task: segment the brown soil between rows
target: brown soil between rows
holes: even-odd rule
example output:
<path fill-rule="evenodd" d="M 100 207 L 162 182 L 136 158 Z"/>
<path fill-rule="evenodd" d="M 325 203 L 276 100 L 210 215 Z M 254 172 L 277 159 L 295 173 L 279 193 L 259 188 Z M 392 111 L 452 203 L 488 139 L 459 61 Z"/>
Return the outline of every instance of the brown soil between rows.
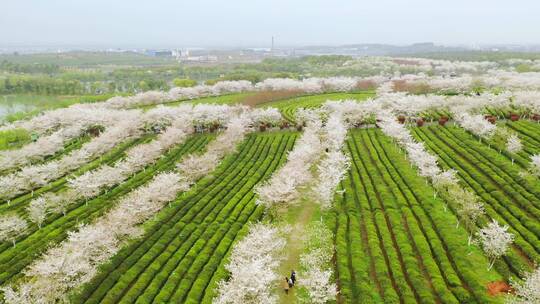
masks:
<path fill-rule="evenodd" d="M 512 293 L 513 291 L 510 285 L 507 283 L 503 281 L 495 281 L 487 284 L 487 288 L 489 296 L 499 296 L 497 295 Z"/>

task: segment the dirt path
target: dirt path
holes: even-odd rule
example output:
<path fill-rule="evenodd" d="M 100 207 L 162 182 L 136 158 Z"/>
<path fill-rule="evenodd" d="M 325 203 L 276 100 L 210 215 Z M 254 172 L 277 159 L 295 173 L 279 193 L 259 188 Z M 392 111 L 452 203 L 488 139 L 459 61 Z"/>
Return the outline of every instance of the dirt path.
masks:
<path fill-rule="evenodd" d="M 317 219 L 319 212 L 319 207 L 314 201 L 306 199 L 302 199 L 293 206 L 281 211 L 280 214 L 282 217 L 283 221 L 292 227 L 287 239 L 287 246 L 284 255 L 284 259 L 281 263 L 278 272 L 282 278 L 279 279 L 284 281 L 285 277 L 289 277 L 292 269 L 298 272 L 300 255 L 304 252 L 303 243 L 303 237 L 306 235 L 305 232 L 310 222 Z M 280 280 L 278 287 L 279 303 L 296 303 L 296 288 L 294 287 L 290 290 L 288 295 L 285 294 Z"/>

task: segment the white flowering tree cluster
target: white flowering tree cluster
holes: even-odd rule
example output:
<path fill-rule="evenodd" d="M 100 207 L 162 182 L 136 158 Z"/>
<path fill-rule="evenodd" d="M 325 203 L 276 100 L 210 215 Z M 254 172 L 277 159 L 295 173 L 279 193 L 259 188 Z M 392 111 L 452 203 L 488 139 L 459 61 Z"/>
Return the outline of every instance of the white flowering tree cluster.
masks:
<path fill-rule="evenodd" d="M 244 304 L 277 303 L 277 298 L 273 293 L 273 289 L 274 283 L 281 277 L 277 272 L 280 260 L 280 254 L 286 244 L 285 239 L 278 228 L 268 225 L 258 223 L 252 225 L 249 229 L 249 233 L 240 241 L 236 243 L 232 251 L 229 262 L 225 267 L 230 273 L 230 280 L 218 282 L 218 295 L 213 301 L 213 303 L 220 304 Z"/>
<path fill-rule="evenodd" d="M 506 253 L 510 245 L 513 241 L 514 235 L 508 232 L 508 226 L 502 226 L 496 221 L 494 220 L 485 227 L 480 230 L 477 234 L 478 240 L 483 249 L 486 254 L 490 259 L 490 263 L 488 269 L 492 268 L 496 260 L 497 259 Z"/>
<path fill-rule="evenodd" d="M 105 102 L 105 106 L 116 108 L 125 108 L 146 105 L 158 104 L 170 102 L 177 100 L 188 99 L 194 99 L 209 96 L 216 96 L 224 94 L 235 93 L 240 92 L 253 91 L 254 88 L 250 81 L 240 80 L 238 81 L 221 81 L 213 85 L 200 85 L 185 88 L 179 87 L 172 88 L 169 92 L 149 91 L 126 97 L 118 96 L 111 98 Z"/>
<path fill-rule="evenodd" d="M 248 81 L 243 80 L 235 81 L 220 81 L 213 85 L 198 85 L 193 87 L 183 88 L 176 87 L 167 92 L 149 91 L 126 97 L 118 96 L 111 98 L 103 103 L 105 107 L 120 108 L 125 108 L 146 105 L 160 104 L 185 99 L 193 99 L 210 96 L 218 96 L 224 94 L 254 91 L 296 91 L 308 93 L 339 92 L 344 92 L 357 90 L 359 83 L 367 81 L 376 85 L 382 82 L 385 78 L 376 76 L 366 78 L 350 77 L 308 78 L 301 80 L 286 78 L 270 78 L 253 85 Z"/>
<path fill-rule="evenodd" d="M 91 127 L 108 127 L 114 124 L 119 120 L 123 119 L 125 111 L 112 110 L 107 112 L 101 109 L 90 109 L 83 107 L 74 107 L 72 108 L 57 110 L 59 114 L 54 111 L 47 112 L 31 120 L 20 124 L 27 129 L 40 136 L 36 141 L 28 144 L 19 149 L 0 152 L 0 170 L 5 170 L 28 165 L 37 161 L 41 161 L 46 157 L 63 150 L 67 142 L 80 136 Z M 52 131 L 51 135 L 46 133 Z"/>
<path fill-rule="evenodd" d="M 131 175 L 158 160 L 161 155 L 174 146 L 183 142 L 192 131 L 193 129 L 187 117 L 183 117 L 169 127 L 154 140 L 148 143 L 138 145 L 130 149 L 126 153 L 126 157 L 112 166 L 104 165 L 95 170 L 86 172 L 85 174 L 69 180 L 69 185 L 71 189 L 83 197 L 87 199 L 96 195 L 103 189 L 111 187 L 121 182 Z"/>
<path fill-rule="evenodd" d="M 513 97 L 514 105 L 519 108 L 525 109 L 532 113 L 540 114 L 540 91 L 536 90 L 529 90 L 527 91 L 516 91 L 512 93 Z"/>
<path fill-rule="evenodd" d="M 170 117 L 166 115 L 171 113 L 161 113 L 157 118 L 153 116 L 153 121 L 160 118 L 167 121 L 175 117 L 170 126 L 153 141 L 133 147 L 126 152 L 127 157 L 117 162 L 114 166 L 104 165 L 75 178 L 67 180 L 70 188 L 57 194 L 49 192 L 38 198 L 32 200 L 27 208 L 29 219 L 40 227 L 48 214 L 65 213 L 69 205 L 82 198 L 87 200 L 97 195 L 103 190 L 120 183 L 131 175 L 157 160 L 166 150 L 184 141 L 193 130 L 192 123 L 201 123 L 201 121 L 192 121 L 193 116 L 188 107 L 185 112 L 177 113 Z M 188 166 L 192 163 L 200 167 L 203 163 L 206 167 L 195 175 L 191 173 L 191 180 L 196 180 L 213 169 L 225 153 L 230 153 L 233 146 L 243 139 L 246 127 L 238 128 L 239 124 L 236 120 L 216 141 L 209 145 L 209 153 L 203 155 L 205 160 L 213 160 L 200 162 L 201 156 L 190 156 L 179 166 Z M 248 121 L 244 120 L 240 122 L 247 126 Z M 221 111 L 219 105 L 216 110 Z M 150 112 L 151 117 L 156 114 Z"/>
<path fill-rule="evenodd" d="M 173 199 L 179 190 L 186 187 L 181 181 L 178 174 L 165 173 L 156 176 L 149 184 L 134 191 L 120 201 L 118 205 L 106 215 L 90 225 L 81 226 L 77 232 L 69 232 L 68 239 L 59 245 L 50 249 L 39 259 L 34 262 L 25 272 L 30 279 L 22 284 L 16 291 L 10 287 L 4 288 L 6 303 L 53 303 L 57 301 L 67 301 L 67 295 L 70 289 L 77 287 L 91 279 L 97 271 L 97 267 L 106 261 L 119 250 L 121 240 L 129 236 L 134 236 L 140 233 L 136 225 L 147 219 L 157 211 L 164 203 Z"/>
<path fill-rule="evenodd" d="M 186 104 L 181 106 L 169 107 L 160 105 L 145 114 L 149 123 L 161 121 L 164 119 L 169 123 L 181 116 L 190 115 L 189 119 L 193 124 L 196 129 L 206 130 L 211 126 L 221 127 L 228 123 L 233 118 L 246 111 L 246 107 L 239 106 L 217 105 L 202 104 L 196 105 Z"/>
<path fill-rule="evenodd" d="M 490 89 L 493 88 L 502 88 L 516 90 L 532 90 L 540 88 L 540 73 L 536 72 L 520 73 L 512 71 L 495 70 L 491 70 L 486 73 L 479 75 L 464 74 L 454 77 L 450 77 L 446 75 L 441 75 L 429 76 L 423 73 L 415 74 L 393 75 L 389 81 L 403 83 L 407 87 L 424 86 L 431 92 L 435 93 L 448 92 L 467 93 L 479 86 Z"/>
<path fill-rule="evenodd" d="M 521 282 L 516 281 L 512 282 L 512 286 L 514 293 L 510 297 L 507 302 L 509 304 L 525 304 L 540 303 L 540 267 L 537 267 L 534 271 L 526 273 L 523 278 Z"/>
<path fill-rule="evenodd" d="M 184 158 L 182 162 L 177 165 L 177 168 L 188 180 L 195 181 L 212 171 L 219 163 L 225 155 L 233 152 L 238 144 L 242 141 L 249 130 L 249 124 L 252 122 L 245 116 L 243 115 L 233 119 L 229 122 L 225 131 L 213 141 L 208 146 L 206 153 L 199 155 L 190 155 Z"/>
<path fill-rule="evenodd" d="M 522 151 L 523 147 L 522 143 L 520 139 L 516 134 L 512 134 L 507 138 L 506 149 L 509 152 L 513 155 L 521 151 Z M 512 164 L 514 164 L 514 159 L 512 156 Z"/>
<path fill-rule="evenodd" d="M 336 111 L 340 112 L 343 120 L 347 127 L 350 127 L 367 120 L 373 117 L 373 113 L 378 112 L 371 109 L 376 106 L 378 110 L 380 108 L 376 104 L 373 99 L 369 99 L 359 104 L 356 100 L 327 101 L 322 105 L 321 110 L 324 113 L 331 113 Z"/>
<path fill-rule="evenodd" d="M 311 188 L 323 208 L 329 208 L 332 203 L 335 190 L 340 181 L 344 178 L 346 173 L 350 166 L 350 158 L 342 151 L 347 132 L 347 127 L 343 120 L 343 116 L 341 111 L 337 110 L 330 113 L 322 132 L 322 143 L 326 147 L 326 151 L 317 165 L 315 184 Z"/>
<path fill-rule="evenodd" d="M 123 113 L 122 118 L 98 136 L 78 149 L 71 152 L 60 159 L 41 164 L 23 167 L 20 171 L 0 177 L 0 199 L 9 199 L 27 191 L 32 190 L 62 176 L 112 149 L 118 144 L 126 140 L 140 137 L 146 132 L 160 130 L 171 124 L 173 120 L 188 116 L 185 120 L 192 121 L 194 126 L 223 125 L 227 123 L 234 117 L 248 110 L 244 107 L 239 107 L 204 105 L 188 105 L 177 107 L 158 107 L 145 113 L 137 110 L 110 111 L 116 113 Z M 131 155 L 131 160 L 139 162 L 152 158 L 146 149 L 159 148 L 160 144 L 155 142 L 150 145 L 132 150 Z M 102 177 L 107 175 L 108 183 L 115 183 L 112 181 L 121 179 L 118 172 L 112 167 L 103 167 Z M 259 117 L 268 117 L 260 113 Z M 91 195 L 89 191 L 85 196 Z"/>
<path fill-rule="evenodd" d="M 317 114 L 305 110 L 306 116 L 308 112 L 310 117 L 306 122 L 306 127 L 301 137 L 296 143 L 294 149 L 288 153 L 285 165 L 275 172 L 269 180 L 257 186 L 255 191 L 258 195 L 257 204 L 262 204 L 268 207 L 278 203 L 290 202 L 297 198 L 299 194 L 299 188 L 306 185 L 313 177 L 311 172 L 311 168 L 320 158 L 324 150 L 324 146 L 321 141 L 322 122 Z"/>
<path fill-rule="evenodd" d="M 333 281 L 333 272 L 332 257 L 334 252 L 333 243 L 333 235 L 323 222 L 316 222 L 308 227 L 307 234 L 304 247 L 307 252 L 300 256 L 300 262 L 301 268 L 298 273 L 298 284 L 304 292 L 297 293 L 297 297 L 300 303 L 309 303 L 322 304 L 334 301 L 337 294 L 337 286 Z"/>
<path fill-rule="evenodd" d="M 115 207 L 105 215 L 92 224 L 81 226 L 78 231 L 69 233 L 69 238 L 57 246 L 50 249 L 25 271 L 26 278 L 18 287 L 8 286 L 3 288 L 6 303 L 52 303 L 60 301 L 67 301 L 67 296 L 70 290 L 87 282 L 97 273 L 97 267 L 106 261 L 119 250 L 124 240 L 140 235 L 141 229 L 138 225 L 149 219 L 165 205 L 173 200 L 179 192 L 188 190 L 197 179 L 214 169 L 225 155 L 233 152 L 248 130 L 250 120 L 245 118 L 240 118 L 229 121 L 228 129 L 218 136 L 215 141 L 210 144 L 204 154 L 199 156 L 199 160 L 212 159 L 213 168 L 206 166 L 201 170 L 194 172 L 190 171 L 191 166 L 179 164 L 179 168 L 185 169 L 182 173 L 174 172 L 165 172 L 155 176 L 151 182 L 131 192 L 119 201 Z M 181 162 L 189 161 L 193 157 L 188 157 Z"/>
<path fill-rule="evenodd" d="M 75 126 L 81 124 L 88 126 L 95 125 L 107 125 L 122 118 L 125 112 L 121 110 L 116 110 L 104 108 L 100 103 L 91 103 L 87 104 L 75 104 L 68 107 L 53 110 L 45 111 L 39 115 L 27 120 L 16 121 L 7 125 L 0 127 L 0 131 L 19 128 L 39 135 L 43 135 L 51 132 L 51 131 L 70 126 Z"/>
<path fill-rule="evenodd" d="M 495 134 L 496 130 L 496 126 L 487 121 L 482 115 L 472 115 L 466 112 L 454 112 L 454 119 L 461 127 L 475 135 L 481 139 L 489 139 Z"/>
<path fill-rule="evenodd" d="M 21 193 L 32 190 L 48 183 L 52 180 L 58 178 L 103 154 L 115 147 L 119 143 L 128 139 L 138 137 L 142 135 L 140 120 L 140 115 L 136 112 L 126 112 L 126 117 L 89 142 L 85 144 L 79 149 L 71 152 L 60 159 L 41 164 L 23 167 L 20 171 L 0 177 L 0 199 L 9 199 L 16 196 Z"/>
<path fill-rule="evenodd" d="M 42 161 L 45 157 L 53 155 L 58 152 L 63 150 L 66 142 L 81 135 L 84 130 L 83 125 L 77 125 L 75 126 L 71 126 L 67 128 L 63 128 L 56 132 L 50 135 L 38 138 L 37 141 L 27 144 L 20 149 L 3 151 L 0 152 L 0 171 L 27 165 L 37 161 Z"/>
<path fill-rule="evenodd" d="M 283 118 L 279 110 L 275 108 L 266 108 L 262 109 L 258 108 L 249 112 L 250 119 L 251 119 L 255 125 L 278 126 L 282 122 Z"/>
<path fill-rule="evenodd" d="M 529 169 L 531 173 L 532 174 L 537 177 L 540 177 L 540 154 L 536 154 L 536 155 L 531 156 L 531 160 L 530 169 Z"/>
<path fill-rule="evenodd" d="M 24 233 L 24 232 L 27 227 L 27 222 L 23 219 L 15 215 L 8 215 L 0 217 L 0 242 L 8 241 L 13 243 L 14 247 L 16 244 L 16 240 L 20 235 Z"/>
<path fill-rule="evenodd" d="M 48 211 L 50 208 L 45 197 L 40 197 L 35 199 L 30 202 L 26 209 L 28 214 L 28 218 L 29 218 L 31 222 L 33 222 L 38 225 L 39 228 L 41 228 L 42 224 L 46 218 Z"/>
<path fill-rule="evenodd" d="M 262 91 L 278 91 L 282 90 L 299 91 L 309 93 L 319 93 L 337 91 L 342 92 L 355 90 L 361 78 L 341 77 L 331 77 L 329 78 L 308 78 L 301 80 L 286 78 L 274 78 L 268 79 L 256 84 L 255 89 Z"/>
<path fill-rule="evenodd" d="M 82 198 L 87 200 L 97 195 L 103 190 L 111 187 L 120 183 L 133 174 L 141 170 L 146 166 L 155 162 L 166 151 L 176 145 L 184 141 L 193 129 L 188 118 L 184 117 L 176 121 L 153 141 L 133 147 L 126 152 L 126 158 L 119 161 L 113 166 L 103 165 L 95 170 L 89 171 L 79 176 L 68 180 L 69 189 L 56 194 L 52 193 L 48 193 L 31 201 L 27 209 L 29 219 L 40 227 L 47 215 L 53 213 L 64 213 L 68 206 L 77 200 Z"/>

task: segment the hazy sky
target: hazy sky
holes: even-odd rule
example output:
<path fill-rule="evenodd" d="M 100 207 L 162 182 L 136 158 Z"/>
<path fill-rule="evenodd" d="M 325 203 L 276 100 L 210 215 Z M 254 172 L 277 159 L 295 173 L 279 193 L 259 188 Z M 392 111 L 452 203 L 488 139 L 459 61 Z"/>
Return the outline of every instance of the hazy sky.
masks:
<path fill-rule="evenodd" d="M 11 44 L 62 44 L 128 46 L 268 46 L 272 35 L 276 36 L 276 45 L 299 45 L 365 43 L 388 43 L 401 44 L 430 41 L 447 44 L 524 43 L 540 43 L 540 0 L 374 0 L 370 1 L 354 0 L 189 0 L 29 0 L 0 0 L 0 46 Z"/>

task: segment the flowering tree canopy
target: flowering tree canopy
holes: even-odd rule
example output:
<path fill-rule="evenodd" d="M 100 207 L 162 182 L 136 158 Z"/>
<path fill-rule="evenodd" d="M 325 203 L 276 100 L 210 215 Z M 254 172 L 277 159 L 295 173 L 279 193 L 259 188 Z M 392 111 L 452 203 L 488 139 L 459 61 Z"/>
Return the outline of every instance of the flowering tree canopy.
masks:
<path fill-rule="evenodd" d="M 25 220 L 17 216 L 13 215 L 5 216 L 0 218 L 0 241 L 8 241 L 12 242 L 15 247 L 15 242 L 18 236 L 22 234 L 27 227 L 27 224 Z"/>
<path fill-rule="evenodd" d="M 276 269 L 279 265 L 279 253 L 285 246 L 285 241 L 277 228 L 268 225 L 260 224 L 255 224 L 250 227 L 248 235 L 234 246 L 229 262 L 225 267 L 230 273 L 230 277 L 228 281 L 220 281 L 218 289 L 219 295 L 212 301 L 217 304 L 242 304 L 277 303 L 277 297 L 272 294 L 273 289 L 271 284 L 281 277 L 276 273 Z"/>
<path fill-rule="evenodd" d="M 477 234 L 478 239 L 487 256 L 492 260 L 488 268 L 492 267 L 496 259 L 505 254 L 508 249 L 509 245 L 513 242 L 514 235 L 508 232 L 508 226 L 501 226 L 497 221 L 493 220 L 493 221 L 489 223 L 487 227 L 482 228 Z"/>
<path fill-rule="evenodd" d="M 522 282 L 513 282 L 512 287 L 514 290 L 514 294 L 509 297 L 508 304 L 525 304 L 540 303 L 540 267 L 538 267 L 533 271 L 525 274 Z"/>

